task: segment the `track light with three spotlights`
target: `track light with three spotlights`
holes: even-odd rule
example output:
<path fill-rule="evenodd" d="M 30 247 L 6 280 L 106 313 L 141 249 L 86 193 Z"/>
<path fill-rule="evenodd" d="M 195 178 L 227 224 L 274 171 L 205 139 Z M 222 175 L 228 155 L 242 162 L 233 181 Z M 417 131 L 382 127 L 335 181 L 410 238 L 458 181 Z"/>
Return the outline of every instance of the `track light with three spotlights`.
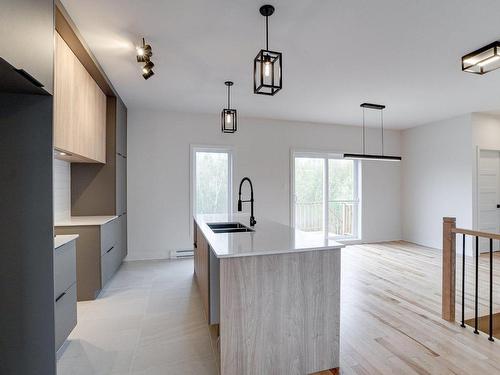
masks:
<path fill-rule="evenodd" d="M 152 55 L 153 55 L 151 46 L 145 42 L 145 38 L 142 38 L 142 45 L 136 48 L 137 52 L 136 58 L 138 63 L 145 63 L 142 69 L 142 74 L 144 79 L 148 79 L 154 75 L 154 71 L 151 69 L 155 66 L 151 60 Z"/>

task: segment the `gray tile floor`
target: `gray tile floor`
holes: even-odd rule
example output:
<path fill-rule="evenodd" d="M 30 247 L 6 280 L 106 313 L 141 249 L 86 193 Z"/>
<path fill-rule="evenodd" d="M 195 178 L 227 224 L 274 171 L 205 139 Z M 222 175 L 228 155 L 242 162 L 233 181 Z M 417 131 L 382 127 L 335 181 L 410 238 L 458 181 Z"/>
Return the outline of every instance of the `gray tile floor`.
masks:
<path fill-rule="evenodd" d="M 78 303 L 78 324 L 70 336 L 67 343 L 58 353 L 58 375 L 130 374 L 137 375 L 217 374 L 208 328 L 203 313 L 200 297 L 192 277 L 193 261 L 187 260 L 126 262 L 107 285 L 97 300 Z"/>

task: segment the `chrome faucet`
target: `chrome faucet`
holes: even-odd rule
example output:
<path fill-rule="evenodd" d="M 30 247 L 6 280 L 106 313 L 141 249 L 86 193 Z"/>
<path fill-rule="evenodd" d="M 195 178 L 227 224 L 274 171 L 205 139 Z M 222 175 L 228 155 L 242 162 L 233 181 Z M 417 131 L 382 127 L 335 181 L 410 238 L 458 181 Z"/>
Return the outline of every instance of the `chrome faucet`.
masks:
<path fill-rule="evenodd" d="M 249 202 L 251 203 L 251 207 L 250 226 L 254 227 L 253 226 L 257 223 L 256 222 L 254 215 L 254 203 L 253 186 L 251 181 L 248 177 L 244 177 L 240 182 L 239 191 L 238 208 L 238 212 L 242 212 L 242 203 L 245 202 Z M 241 198 L 241 192 L 242 186 L 245 181 L 249 181 L 248 182 L 250 186 L 251 193 L 250 200 L 246 200 L 242 201 Z"/>

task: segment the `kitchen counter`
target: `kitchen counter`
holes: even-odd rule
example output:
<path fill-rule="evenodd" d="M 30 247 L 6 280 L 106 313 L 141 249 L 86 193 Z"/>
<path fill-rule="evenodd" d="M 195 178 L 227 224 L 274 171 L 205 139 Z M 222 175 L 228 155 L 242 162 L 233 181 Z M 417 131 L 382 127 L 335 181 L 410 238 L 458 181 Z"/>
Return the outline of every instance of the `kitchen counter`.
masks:
<path fill-rule="evenodd" d="M 253 232 L 214 233 L 206 224 L 237 222 L 249 227 L 249 214 L 225 214 L 219 215 L 196 215 L 194 219 L 194 272 L 208 323 L 214 333 L 213 346 L 218 348 L 220 375 L 244 374 L 251 375 L 270 374 L 310 374 L 325 370 L 338 369 L 339 363 L 341 249 L 344 245 L 332 240 L 326 239 L 321 234 L 304 232 L 291 227 L 258 217 Z"/>
<path fill-rule="evenodd" d="M 57 227 L 78 226 L 100 226 L 105 224 L 117 218 L 119 216 L 73 216 L 71 217 L 57 222 L 53 225 Z"/>
<path fill-rule="evenodd" d="M 80 236 L 77 234 L 72 234 L 70 235 L 56 235 L 54 239 L 54 249 L 56 249 L 72 241 L 77 239 Z"/>
<path fill-rule="evenodd" d="M 330 239 L 325 239 L 323 235 L 316 233 L 304 232 L 286 225 L 260 218 L 254 228 L 249 226 L 249 215 L 243 214 L 218 214 L 216 215 L 195 215 L 195 220 L 214 253 L 217 258 L 236 257 L 294 253 L 323 250 L 332 250 L 342 248 L 346 246 Z M 253 232 L 223 233 L 214 233 L 206 224 L 220 222 L 239 222 L 255 231 Z"/>

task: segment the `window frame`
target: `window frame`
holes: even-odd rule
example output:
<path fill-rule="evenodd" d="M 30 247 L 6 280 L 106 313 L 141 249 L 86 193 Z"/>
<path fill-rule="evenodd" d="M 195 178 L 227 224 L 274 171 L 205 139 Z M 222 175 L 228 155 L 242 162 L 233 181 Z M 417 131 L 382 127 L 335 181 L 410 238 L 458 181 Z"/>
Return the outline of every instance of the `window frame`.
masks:
<path fill-rule="evenodd" d="M 201 145 L 190 145 L 190 214 L 189 218 L 190 222 L 191 234 L 193 227 L 193 216 L 196 215 L 196 202 L 195 198 L 196 194 L 196 153 L 200 152 L 217 153 L 223 153 L 228 154 L 228 201 L 228 210 L 227 214 L 231 214 L 233 211 L 233 176 L 234 154 L 233 147 L 229 146 Z"/>
<path fill-rule="evenodd" d="M 295 227 L 296 215 L 296 211 L 295 206 L 296 202 L 295 187 L 295 158 L 314 158 L 323 159 L 323 230 L 326 238 L 336 240 L 348 240 L 357 241 L 362 239 L 361 223 L 362 221 L 362 186 L 361 182 L 362 162 L 358 160 L 353 160 L 354 166 L 354 185 L 353 190 L 354 194 L 357 199 L 351 200 L 329 200 L 329 165 L 328 161 L 332 159 L 343 160 L 342 153 L 335 152 L 298 150 L 292 149 L 290 153 L 290 226 Z M 329 217 L 329 202 L 351 202 L 357 204 L 357 208 L 353 213 L 353 224 L 354 232 L 352 236 L 330 236 L 328 231 Z"/>

